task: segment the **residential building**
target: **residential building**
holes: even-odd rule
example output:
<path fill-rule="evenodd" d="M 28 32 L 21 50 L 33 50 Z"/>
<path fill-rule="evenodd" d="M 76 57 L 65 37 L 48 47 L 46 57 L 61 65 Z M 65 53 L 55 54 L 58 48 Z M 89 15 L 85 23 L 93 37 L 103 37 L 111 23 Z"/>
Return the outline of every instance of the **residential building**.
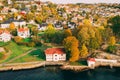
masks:
<path fill-rule="evenodd" d="M 30 32 L 29 28 L 25 27 L 21 27 L 17 29 L 17 35 L 23 38 L 31 37 L 30 36 Z"/>
<path fill-rule="evenodd" d="M 9 31 L 5 30 L 0 30 L 0 41 L 6 42 L 10 41 L 12 36 L 11 35 Z"/>
<path fill-rule="evenodd" d="M 46 60 L 47 61 L 65 61 L 66 59 L 66 55 L 62 48 L 49 48 L 45 50 Z"/>
<path fill-rule="evenodd" d="M 93 58 L 88 58 L 87 62 L 89 67 L 90 67 L 94 68 L 95 66 L 95 59 Z"/>

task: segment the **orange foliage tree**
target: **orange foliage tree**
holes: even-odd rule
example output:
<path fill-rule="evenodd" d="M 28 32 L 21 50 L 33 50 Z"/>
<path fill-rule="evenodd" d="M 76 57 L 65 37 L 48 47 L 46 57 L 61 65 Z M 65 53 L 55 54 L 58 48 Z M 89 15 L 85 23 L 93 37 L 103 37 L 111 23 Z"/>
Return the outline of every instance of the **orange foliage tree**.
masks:
<path fill-rule="evenodd" d="M 66 37 L 71 36 L 72 36 L 72 33 L 70 29 L 66 29 L 64 32 Z"/>
<path fill-rule="evenodd" d="M 79 52 L 78 45 L 79 47 L 78 43 L 78 39 L 77 41 L 76 37 L 72 36 L 68 36 L 70 37 L 65 38 L 63 42 L 65 48 L 68 53 L 67 55 L 69 55 L 66 57 L 69 57 L 69 61 L 74 62 L 78 60 L 79 58 Z"/>

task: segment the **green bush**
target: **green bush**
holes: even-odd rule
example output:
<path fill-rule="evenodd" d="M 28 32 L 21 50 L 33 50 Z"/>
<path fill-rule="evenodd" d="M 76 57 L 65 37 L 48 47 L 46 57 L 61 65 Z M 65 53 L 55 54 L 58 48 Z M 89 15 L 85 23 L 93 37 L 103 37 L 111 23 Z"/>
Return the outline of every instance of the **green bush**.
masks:
<path fill-rule="evenodd" d="M 107 52 L 114 53 L 116 52 L 116 46 L 108 46 L 107 48 Z"/>

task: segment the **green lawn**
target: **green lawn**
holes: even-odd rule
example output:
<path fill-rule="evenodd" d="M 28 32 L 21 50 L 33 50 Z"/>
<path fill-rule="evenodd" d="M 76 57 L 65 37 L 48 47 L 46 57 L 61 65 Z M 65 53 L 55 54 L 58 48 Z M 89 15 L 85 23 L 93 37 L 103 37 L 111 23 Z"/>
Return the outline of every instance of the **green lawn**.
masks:
<path fill-rule="evenodd" d="M 7 45 L 9 42 L 4 42 L 0 41 L 0 47 Z"/>
<path fill-rule="evenodd" d="M 21 63 L 26 62 L 39 61 L 44 61 L 45 59 L 45 57 L 44 50 L 50 47 L 42 45 L 41 47 L 37 47 L 38 49 L 33 51 L 30 53 L 18 59 L 15 59 L 17 60 L 10 62 L 13 63 Z"/>
<path fill-rule="evenodd" d="M 14 58 L 26 52 L 28 52 L 26 51 L 33 49 L 30 47 L 24 46 L 20 46 L 15 43 L 11 41 L 8 45 L 4 46 L 11 51 L 11 53 L 9 57 L 5 60 L 2 62 L 6 62 L 9 61 L 9 60 Z"/>
<path fill-rule="evenodd" d="M 34 51 L 33 51 L 30 53 L 18 59 L 16 59 L 16 60 L 11 63 L 13 63 L 26 62 L 38 61 L 42 61 L 45 60 L 45 56 L 43 52 L 39 49 Z"/>
<path fill-rule="evenodd" d="M 30 42 L 31 40 L 31 38 L 27 38 L 23 39 L 23 42 Z"/>

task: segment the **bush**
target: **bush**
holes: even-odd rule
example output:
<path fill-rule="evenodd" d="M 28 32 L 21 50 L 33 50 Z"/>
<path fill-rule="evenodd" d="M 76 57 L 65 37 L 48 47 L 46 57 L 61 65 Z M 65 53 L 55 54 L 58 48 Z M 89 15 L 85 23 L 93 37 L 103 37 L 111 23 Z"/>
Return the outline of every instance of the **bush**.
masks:
<path fill-rule="evenodd" d="M 0 59 L 3 59 L 4 55 L 1 51 L 0 54 Z"/>
<path fill-rule="evenodd" d="M 115 53 L 116 51 L 116 46 L 108 46 L 106 51 L 111 53 Z"/>
<path fill-rule="evenodd" d="M 36 46 L 35 45 L 35 43 L 33 42 L 29 42 L 27 45 L 27 46 L 32 47 Z"/>

